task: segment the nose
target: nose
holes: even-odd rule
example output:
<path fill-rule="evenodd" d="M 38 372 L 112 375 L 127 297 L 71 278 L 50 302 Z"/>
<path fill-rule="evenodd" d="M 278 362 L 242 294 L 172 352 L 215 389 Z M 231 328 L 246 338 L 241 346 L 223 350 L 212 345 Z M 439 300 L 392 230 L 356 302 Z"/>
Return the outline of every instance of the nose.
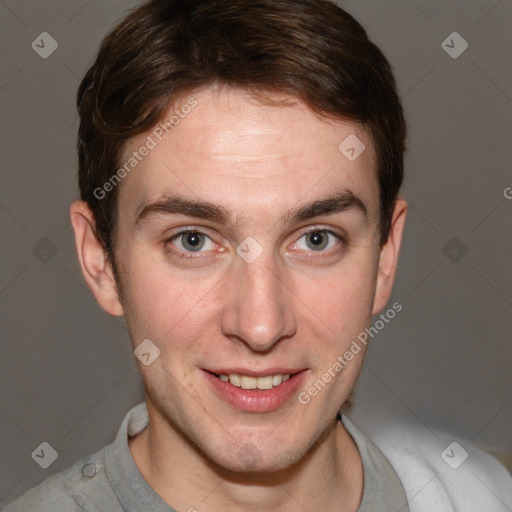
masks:
<path fill-rule="evenodd" d="M 243 342 L 254 351 L 264 352 L 269 350 L 282 339 L 292 336 L 296 331 L 296 320 L 293 309 L 294 295 L 285 282 L 284 276 L 275 263 L 273 256 L 266 257 L 262 253 L 256 261 L 249 263 L 238 257 L 235 266 L 229 274 L 229 280 L 225 289 L 227 295 L 221 323 L 221 328 L 224 335 L 232 339 L 237 339 Z"/>

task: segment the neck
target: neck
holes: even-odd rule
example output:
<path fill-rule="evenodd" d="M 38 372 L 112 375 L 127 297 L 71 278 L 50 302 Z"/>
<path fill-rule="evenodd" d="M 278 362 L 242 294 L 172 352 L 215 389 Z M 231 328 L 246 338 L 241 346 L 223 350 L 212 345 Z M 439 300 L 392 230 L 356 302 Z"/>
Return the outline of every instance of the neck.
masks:
<path fill-rule="evenodd" d="M 203 454 L 179 432 L 174 429 L 147 400 L 150 421 L 147 428 L 129 441 L 129 446 L 135 462 L 147 482 L 164 501 L 178 510 L 209 512 L 221 510 L 228 512 L 243 510 L 251 512 L 262 512 L 270 510 L 278 512 L 303 512 L 307 510 L 322 510 L 326 512 L 355 512 L 361 501 L 363 486 L 363 468 L 361 458 L 355 443 L 338 418 L 332 421 L 327 428 L 299 462 L 284 470 L 270 474 L 234 473 L 218 466 Z"/>

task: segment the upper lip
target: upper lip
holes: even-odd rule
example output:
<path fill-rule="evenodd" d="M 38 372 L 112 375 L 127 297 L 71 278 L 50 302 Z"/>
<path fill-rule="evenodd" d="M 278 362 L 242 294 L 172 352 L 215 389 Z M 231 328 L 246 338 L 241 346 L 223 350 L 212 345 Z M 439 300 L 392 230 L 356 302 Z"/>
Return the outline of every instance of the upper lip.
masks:
<path fill-rule="evenodd" d="M 248 376 L 255 377 L 260 377 L 264 376 L 282 374 L 282 375 L 293 374 L 298 373 L 307 369 L 308 368 L 301 367 L 293 368 L 275 367 L 259 370 L 253 370 L 245 368 L 237 367 L 230 367 L 232 368 L 210 369 L 204 369 L 207 371 L 219 375 L 226 375 L 235 374 Z"/>

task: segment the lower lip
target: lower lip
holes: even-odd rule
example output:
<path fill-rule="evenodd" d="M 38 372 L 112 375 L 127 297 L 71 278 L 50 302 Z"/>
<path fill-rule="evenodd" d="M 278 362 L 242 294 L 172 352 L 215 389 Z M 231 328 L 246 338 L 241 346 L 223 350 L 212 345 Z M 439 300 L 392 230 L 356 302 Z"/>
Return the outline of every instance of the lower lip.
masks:
<path fill-rule="evenodd" d="M 229 383 L 224 381 L 207 371 L 203 370 L 206 379 L 210 384 L 218 395 L 236 408 L 243 411 L 260 413 L 273 411 L 277 409 L 281 406 L 296 393 L 306 378 L 307 370 L 295 374 L 278 386 L 267 390 L 247 390 L 234 386 Z"/>

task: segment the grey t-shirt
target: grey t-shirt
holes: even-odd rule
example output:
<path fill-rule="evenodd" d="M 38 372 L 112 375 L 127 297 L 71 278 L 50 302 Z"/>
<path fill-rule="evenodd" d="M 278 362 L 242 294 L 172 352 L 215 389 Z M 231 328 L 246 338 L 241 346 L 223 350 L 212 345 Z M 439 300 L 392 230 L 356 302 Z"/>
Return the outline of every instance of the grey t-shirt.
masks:
<path fill-rule="evenodd" d="M 98 452 L 79 461 L 67 470 L 50 477 L 36 487 L 30 490 L 5 508 L 4 512 L 138 512 L 144 511 L 159 512 L 178 512 L 170 506 L 151 488 L 138 469 L 131 454 L 128 444 L 128 437 L 133 437 L 148 426 L 148 415 L 145 403 L 141 403 L 129 411 L 124 419 L 114 442 Z M 346 416 L 339 416 L 342 422 L 355 441 L 361 455 L 364 469 L 364 485 L 362 501 L 357 512 L 409 512 L 407 501 L 403 487 L 391 464 L 377 446 L 364 436 Z"/>

